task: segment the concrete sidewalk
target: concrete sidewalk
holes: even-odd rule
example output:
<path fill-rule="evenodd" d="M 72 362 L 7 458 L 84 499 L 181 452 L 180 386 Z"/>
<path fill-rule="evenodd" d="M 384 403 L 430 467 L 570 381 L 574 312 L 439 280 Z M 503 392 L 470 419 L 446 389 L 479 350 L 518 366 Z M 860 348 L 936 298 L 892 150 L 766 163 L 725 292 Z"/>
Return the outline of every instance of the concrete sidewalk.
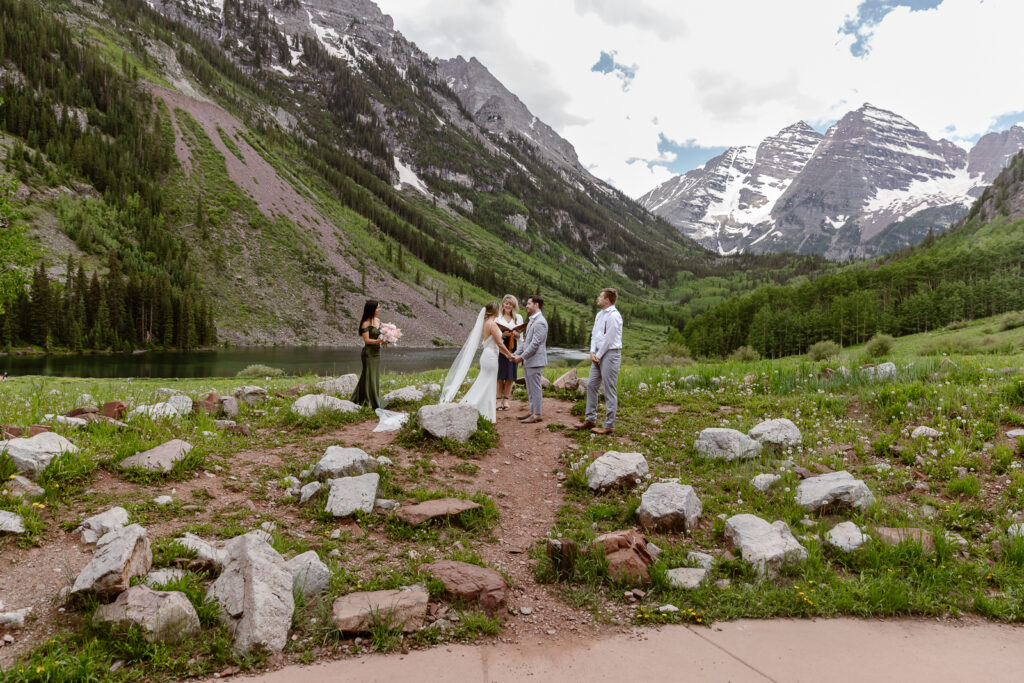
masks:
<path fill-rule="evenodd" d="M 1011 626 L 980 621 L 960 622 L 837 619 L 833 620 L 747 620 L 717 624 L 711 628 L 675 625 L 593 640 L 564 640 L 483 646 L 461 645 L 441 646 L 404 655 L 373 655 L 305 667 L 294 666 L 257 677 L 259 683 L 333 683 L 343 681 L 394 683 L 400 681 L 518 682 L 527 679 L 539 681 L 701 681 L 767 682 L 811 681 L 818 683 L 878 681 L 929 681 L 1024 681 L 1024 626 Z"/>

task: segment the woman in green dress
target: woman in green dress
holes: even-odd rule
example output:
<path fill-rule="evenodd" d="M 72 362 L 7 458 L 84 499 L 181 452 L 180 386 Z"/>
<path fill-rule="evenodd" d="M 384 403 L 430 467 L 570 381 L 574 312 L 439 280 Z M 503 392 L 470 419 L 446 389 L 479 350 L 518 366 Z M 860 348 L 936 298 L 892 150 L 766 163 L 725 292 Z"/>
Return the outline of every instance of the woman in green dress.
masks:
<path fill-rule="evenodd" d="M 386 341 L 380 338 L 379 303 L 371 300 L 365 303 L 359 327 L 359 333 L 364 343 L 364 347 L 361 353 L 362 371 L 356 388 L 351 400 L 358 405 L 365 405 L 375 409 L 380 408 L 379 383 L 380 355 L 382 345 L 386 345 Z"/>

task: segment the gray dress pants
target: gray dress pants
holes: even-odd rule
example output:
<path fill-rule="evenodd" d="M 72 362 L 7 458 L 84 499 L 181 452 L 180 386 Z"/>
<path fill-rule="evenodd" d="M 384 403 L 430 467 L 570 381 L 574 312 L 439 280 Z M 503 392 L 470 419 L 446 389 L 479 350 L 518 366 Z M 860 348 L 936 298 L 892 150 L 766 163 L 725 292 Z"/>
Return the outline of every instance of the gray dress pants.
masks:
<path fill-rule="evenodd" d="M 524 367 L 524 372 L 528 397 L 530 414 L 535 415 L 540 415 L 542 406 L 542 389 L 541 382 L 543 366 L 536 366 L 534 367 Z"/>
<path fill-rule="evenodd" d="M 596 424 L 599 388 L 603 385 L 606 404 L 606 416 L 603 426 L 613 430 L 617 407 L 617 379 L 621 364 L 621 350 L 615 349 L 606 352 L 598 365 L 591 364 L 587 384 L 587 401 L 585 419 Z"/>

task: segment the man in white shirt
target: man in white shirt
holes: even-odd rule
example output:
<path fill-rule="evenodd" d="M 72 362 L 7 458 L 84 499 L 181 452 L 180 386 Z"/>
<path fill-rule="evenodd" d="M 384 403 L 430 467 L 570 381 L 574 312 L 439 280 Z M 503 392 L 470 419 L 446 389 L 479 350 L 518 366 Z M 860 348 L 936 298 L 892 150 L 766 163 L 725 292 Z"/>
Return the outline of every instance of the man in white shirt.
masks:
<path fill-rule="evenodd" d="M 617 298 L 617 291 L 613 288 L 604 288 L 597 297 L 597 304 L 601 310 L 597 313 L 591 336 L 590 358 L 592 362 L 587 383 L 587 402 L 584 422 L 574 425 L 576 430 L 589 429 L 596 434 L 606 435 L 614 433 L 614 424 L 617 408 L 617 379 L 621 362 L 623 320 L 615 305 Z M 606 416 L 602 427 L 597 426 L 598 391 L 603 384 L 606 403 Z"/>

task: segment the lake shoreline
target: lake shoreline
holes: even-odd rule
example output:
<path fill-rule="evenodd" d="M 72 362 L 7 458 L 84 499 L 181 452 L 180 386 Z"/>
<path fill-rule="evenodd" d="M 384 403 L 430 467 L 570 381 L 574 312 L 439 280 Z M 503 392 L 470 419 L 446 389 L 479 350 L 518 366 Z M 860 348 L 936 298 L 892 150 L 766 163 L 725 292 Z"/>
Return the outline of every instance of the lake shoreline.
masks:
<path fill-rule="evenodd" d="M 94 378 L 143 378 L 234 377 L 251 365 L 263 365 L 283 371 L 287 376 L 298 377 L 308 375 L 331 376 L 361 372 L 361 347 L 299 346 L 273 346 L 223 347 L 192 351 L 148 351 L 141 353 L 86 352 L 74 354 L 32 354 L 0 356 L 0 370 L 12 376 L 48 376 Z M 448 369 L 458 351 L 457 347 L 423 347 L 393 346 L 385 350 L 382 357 L 382 371 L 390 373 L 419 372 Z M 576 362 L 586 358 L 585 350 L 552 348 L 548 350 L 553 364 L 563 361 Z"/>

